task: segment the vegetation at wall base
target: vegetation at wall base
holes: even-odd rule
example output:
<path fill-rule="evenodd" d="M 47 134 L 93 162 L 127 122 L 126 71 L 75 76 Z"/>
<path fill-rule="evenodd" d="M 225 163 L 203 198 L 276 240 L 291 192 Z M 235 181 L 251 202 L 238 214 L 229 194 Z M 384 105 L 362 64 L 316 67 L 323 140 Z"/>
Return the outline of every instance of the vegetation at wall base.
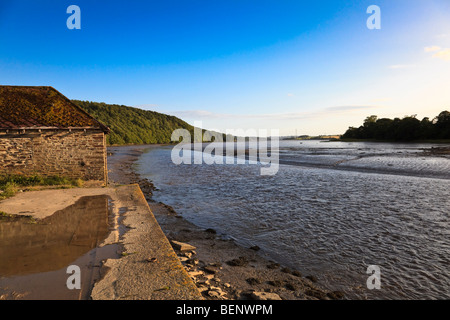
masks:
<path fill-rule="evenodd" d="M 38 175 L 25 176 L 21 175 L 5 175 L 0 177 L 0 200 L 2 200 L 14 196 L 20 190 L 30 187 L 43 186 L 76 187 L 82 187 L 84 182 L 83 180 L 57 176 L 50 176 L 46 177 Z"/>

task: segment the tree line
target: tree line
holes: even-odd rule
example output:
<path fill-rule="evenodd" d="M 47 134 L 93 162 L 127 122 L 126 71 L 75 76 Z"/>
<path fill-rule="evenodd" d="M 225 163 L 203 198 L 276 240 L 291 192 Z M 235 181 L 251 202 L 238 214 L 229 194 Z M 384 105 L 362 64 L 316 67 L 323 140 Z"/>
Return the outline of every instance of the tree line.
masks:
<path fill-rule="evenodd" d="M 114 105 L 103 103 L 86 101 L 72 100 L 73 102 L 99 121 L 109 127 L 111 131 L 106 137 L 108 145 L 143 144 L 160 144 L 171 143 L 171 138 L 172 132 L 176 129 L 187 129 L 193 136 L 194 127 L 182 120 L 176 117 L 152 111 L 144 110 L 132 107 L 120 105 Z"/>
<path fill-rule="evenodd" d="M 161 144 L 176 143 L 171 140 L 173 131 L 177 129 L 185 129 L 190 132 L 191 142 L 198 141 L 208 141 L 212 139 L 205 134 L 206 130 L 202 129 L 195 130 L 195 127 L 176 117 L 152 111 L 121 105 L 108 104 L 101 102 L 93 102 L 87 101 L 73 100 L 71 101 L 99 121 L 110 128 L 110 133 L 105 137 L 108 145 L 154 144 Z M 226 141 L 227 137 L 225 134 L 214 132 L 216 134 L 222 136 L 222 140 Z"/>
<path fill-rule="evenodd" d="M 450 139 L 450 112 L 446 111 L 442 111 L 438 116 L 430 120 L 427 116 L 421 120 L 417 119 L 416 115 L 406 116 L 402 119 L 398 118 L 391 119 L 387 118 L 378 118 L 375 114 L 366 118 L 362 126 L 358 127 L 351 127 L 342 135 L 341 139 L 367 139 L 382 140 L 401 141 L 424 140 Z"/>

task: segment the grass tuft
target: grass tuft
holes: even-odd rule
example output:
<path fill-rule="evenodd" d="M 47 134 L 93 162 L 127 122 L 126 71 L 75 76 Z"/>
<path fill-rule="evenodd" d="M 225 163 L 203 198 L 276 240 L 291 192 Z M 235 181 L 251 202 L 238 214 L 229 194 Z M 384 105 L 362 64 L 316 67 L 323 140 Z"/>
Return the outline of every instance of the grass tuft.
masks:
<path fill-rule="evenodd" d="M 45 177 L 37 175 L 26 176 L 18 175 L 6 175 L 4 176 L 0 176 L 0 200 L 2 200 L 13 196 L 23 188 L 37 186 L 49 186 L 72 187 L 81 187 L 84 185 L 84 181 L 81 179 L 74 179 L 65 177 L 55 176 L 51 176 Z"/>

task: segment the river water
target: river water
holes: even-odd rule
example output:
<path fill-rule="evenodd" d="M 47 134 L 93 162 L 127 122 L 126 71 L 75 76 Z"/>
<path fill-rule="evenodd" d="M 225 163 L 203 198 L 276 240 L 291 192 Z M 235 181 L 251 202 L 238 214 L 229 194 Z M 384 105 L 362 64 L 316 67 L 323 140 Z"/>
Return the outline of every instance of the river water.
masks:
<path fill-rule="evenodd" d="M 144 177 L 152 181 L 159 190 L 154 193 L 154 199 L 172 206 L 188 220 L 204 228 L 213 228 L 224 237 L 231 237 L 244 246 L 259 245 L 262 254 L 289 267 L 318 277 L 318 284 L 332 290 L 343 290 L 349 299 L 450 299 L 450 223 L 450 159 L 448 155 L 431 155 L 423 150 L 436 146 L 427 144 L 350 143 L 313 141 L 280 141 L 279 156 L 280 164 L 278 172 L 271 176 L 260 175 L 261 164 L 248 161 L 244 164 L 174 164 L 171 160 L 172 147 L 149 148 L 138 161 L 137 171 Z M 380 289 L 368 289 L 367 284 L 369 265 L 379 266 Z"/>

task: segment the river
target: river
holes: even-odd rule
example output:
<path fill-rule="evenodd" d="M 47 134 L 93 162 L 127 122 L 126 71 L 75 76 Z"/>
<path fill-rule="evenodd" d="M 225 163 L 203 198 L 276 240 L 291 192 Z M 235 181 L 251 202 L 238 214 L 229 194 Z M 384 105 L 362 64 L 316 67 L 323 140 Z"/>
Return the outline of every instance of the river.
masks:
<path fill-rule="evenodd" d="M 260 175 L 261 164 L 250 162 L 243 164 L 174 164 L 171 160 L 171 147 L 150 148 L 139 159 L 136 169 L 141 176 L 151 180 L 158 189 L 154 194 L 154 199 L 172 206 L 188 220 L 204 228 L 213 228 L 223 237 L 233 238 L 243 246 L 259 246 L 262 253 L 274 260 L 304 273 L 316 275 L 325 288 L 344 291 L 348 299 L 450 299 L 450 231 L 450 160 L 449 155 L 434 155 L 423 151 L 439 145 L 415 144 L 297 141 L 280 141 L 279 154 L 280 170 L 274 175 Z M 371 264 L 379 267 L 381 289 L 369 289 L 366 282 L 369 276 L 367 269 Z"/>

